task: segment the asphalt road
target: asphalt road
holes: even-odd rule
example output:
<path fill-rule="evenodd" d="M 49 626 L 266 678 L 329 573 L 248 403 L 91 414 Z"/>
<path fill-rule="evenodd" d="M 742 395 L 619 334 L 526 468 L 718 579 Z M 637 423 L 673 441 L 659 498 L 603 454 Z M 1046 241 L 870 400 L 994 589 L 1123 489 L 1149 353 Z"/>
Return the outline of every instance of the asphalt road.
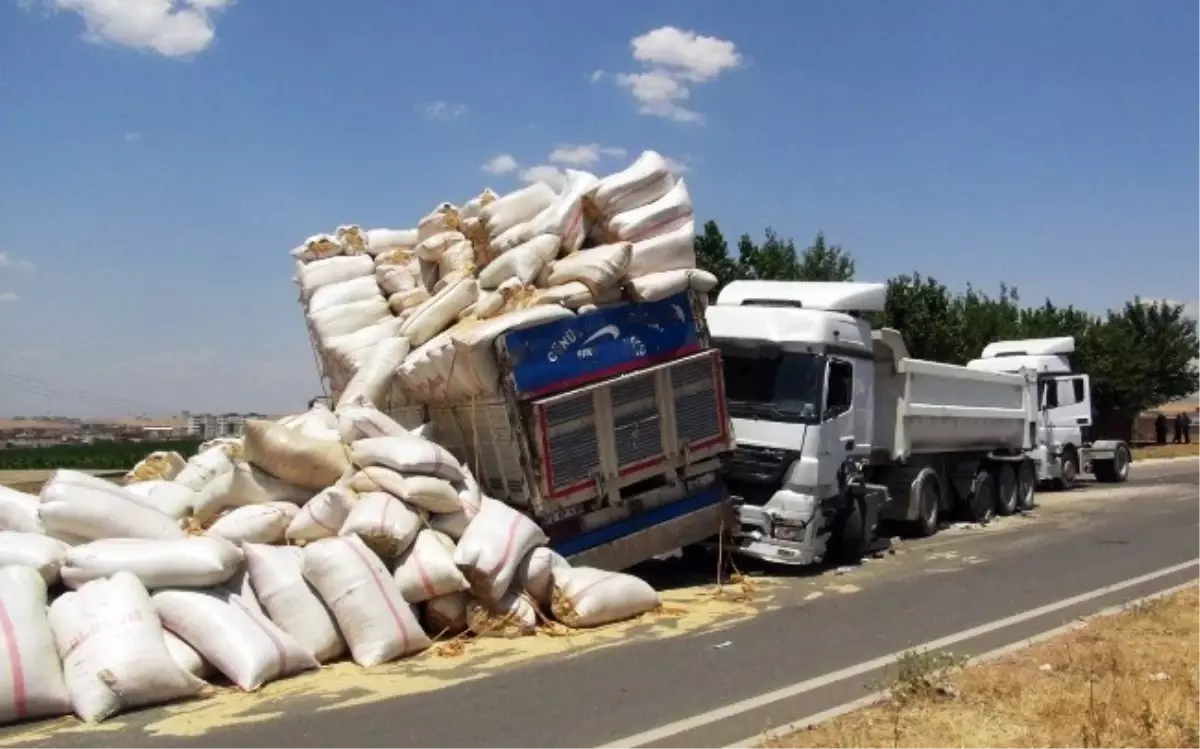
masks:
<path fill-rule="evenodd" d="M 1137 465 L 1130 483 L 1115 489 L 1092 487 L 1065 494 L 1045 494 L 1034 518 L 1010 518 L 980 530 L 950 529 L 928 540 L 900 544 L 896 553 L 849 571 L 804 572 L 782 578 L 773 608 L 731 626 L 658 641 L 638 641 L 570 658 L 545 659 L 439 689 L 368 704 L 318 712 L 311 703 L 274 703 L 271 720 L 239 725 L 234 720 L 193 736 L 152 735 L 143 729 L 164 711 L 161 707 L 122 717 L 120 727 L 101 733 L 26 734 L 22 743 L 61 746 L 596 746 L 633 737 L 651 746 L 724 746 L 770 728 L 862 696 L 883 672 L 862 673 L 708 723 L 704 718 L 647 737 L 645 732 L 939 638 L 1196 559 L 1200 518 L 1196 461 Z M 979 653 L 1023 639 L 1094 611 L 1196 578 L 1197 568 L 1191 567 L 969 637 L 954 646 L 956 654 Z M 655 578 L 687 573 L 668 564 L 653 571 Z M 19 736 L 0 730 L 0 744 Z"/>

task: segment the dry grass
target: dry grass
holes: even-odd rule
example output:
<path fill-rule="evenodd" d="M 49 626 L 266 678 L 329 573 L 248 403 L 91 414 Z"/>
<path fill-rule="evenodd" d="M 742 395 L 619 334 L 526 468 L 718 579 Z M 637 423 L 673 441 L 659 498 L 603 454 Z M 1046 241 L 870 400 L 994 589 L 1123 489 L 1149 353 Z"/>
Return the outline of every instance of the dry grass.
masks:
<path fill-rule="evenodd" d="M 1167 598 L 1155 600 L 1120 614 L 1091 620 L 1084 627 L 999 660 L 945 673 L 945 655 L 909 653 L 891 676 L 891 699 L 765 744 L 769 747 L 1039 747 L 1195 747 L 1200 745 L 1200 622 L 1198 589 L 1193 587 Z"/>
<path fill-rule="evenodd" d="M 1186 457 L 1200 456 L 1200 442 L 1194 442 L 1190 444 L 1177 444 L 1155 445 L 1133 448 L 1132 452 L 1134 460 Z"/>

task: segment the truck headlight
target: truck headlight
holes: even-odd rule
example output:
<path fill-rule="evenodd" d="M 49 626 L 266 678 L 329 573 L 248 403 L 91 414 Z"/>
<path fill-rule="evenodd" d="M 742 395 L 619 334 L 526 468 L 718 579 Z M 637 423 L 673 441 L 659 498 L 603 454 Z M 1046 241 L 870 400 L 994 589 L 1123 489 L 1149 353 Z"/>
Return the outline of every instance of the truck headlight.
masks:
<path fill-rule="evenodd" d="M 805 535 L 806 525 L 803 521 L 785 522 L 787 523 L 776 521 L 772 527 L 772 533 L 774 537 L 780 540 L 791 541 L 802 541 Z"/>

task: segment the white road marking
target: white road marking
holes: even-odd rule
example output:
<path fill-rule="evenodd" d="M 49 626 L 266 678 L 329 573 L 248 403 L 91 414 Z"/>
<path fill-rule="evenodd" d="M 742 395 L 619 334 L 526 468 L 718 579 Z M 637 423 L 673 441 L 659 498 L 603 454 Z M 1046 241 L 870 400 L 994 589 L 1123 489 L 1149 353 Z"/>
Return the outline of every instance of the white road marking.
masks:
<path fill-rule="evenodd" d="M 969 666 L 999 659 L 1007 655 L 1082 627 L 1091 620 L 1124 612 L 1136 606 L 1163 597 L 1197 585 L 1195 580 L 1185 583 L 1113 606 L 1022 640 L 981 654 L 969 659 L 963 666 Z M 873 705 L 886 699 L 889 694 L 889 690 L 881 690 L 864 697 L 799 719 L 729 745 L 724 749 L 741 749 L 745 747 L 759 746 L 769 740 L 780 738 L 854 711 Z"/>
<path fill-rule="evenodd" d="M 912 650 L 935 650 L 968 640 L 1116 592 L 1197 566 L 1200 559 L 1175 565 L 980 625 L 891 654 L 883 656 L 784 687 L 694 716 L 676 721 L 602 745 L 599 749 L 608 749 L 616 747 L 638 747 L 707 725 L 851 678 L 862 675 L 894 663 L 902 653 Z"/>

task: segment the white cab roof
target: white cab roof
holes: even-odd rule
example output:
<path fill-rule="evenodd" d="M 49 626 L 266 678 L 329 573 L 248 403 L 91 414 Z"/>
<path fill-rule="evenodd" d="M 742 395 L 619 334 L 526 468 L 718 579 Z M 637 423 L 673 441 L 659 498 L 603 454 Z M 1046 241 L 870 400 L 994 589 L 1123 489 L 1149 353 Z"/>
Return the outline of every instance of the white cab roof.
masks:
<path fill-rule="evenodd" d="M 998 341 L 986 346 L 981 354 L 981 359 L 990 359 L 999 357 L 1019 355 L 1026 356 L 1063 356 L 1074 352 L 1075 348 L 1074 338 L 1069 336 L 1062 337 L 1003 341 Z"/>
<path fill-rule="evenodd" d="M 745 306 L 757 303 L 777 308 L 778 303 L 791 303 L 803 309 L 843 312 L 883 311 L 886 299 L 886 283 L 762 281 L 740 280 L 731 282 L 720 292 L 716 304 L 720 306 Z"/>
<path fill-rule="evenodd" d="M 838 346 L 869 354 L 872 349 L 869 327 L 866 322 L 843 313 L 809 309 L 751 305 L 743 306 L 730 306 L 717 304 L 707 307 L 705 314 L 709 333 L 714 340 L 744 341 L 748 342 L 761 341 L 779 344 L 786 350 L 806 351 L 813 346 Z"/>

